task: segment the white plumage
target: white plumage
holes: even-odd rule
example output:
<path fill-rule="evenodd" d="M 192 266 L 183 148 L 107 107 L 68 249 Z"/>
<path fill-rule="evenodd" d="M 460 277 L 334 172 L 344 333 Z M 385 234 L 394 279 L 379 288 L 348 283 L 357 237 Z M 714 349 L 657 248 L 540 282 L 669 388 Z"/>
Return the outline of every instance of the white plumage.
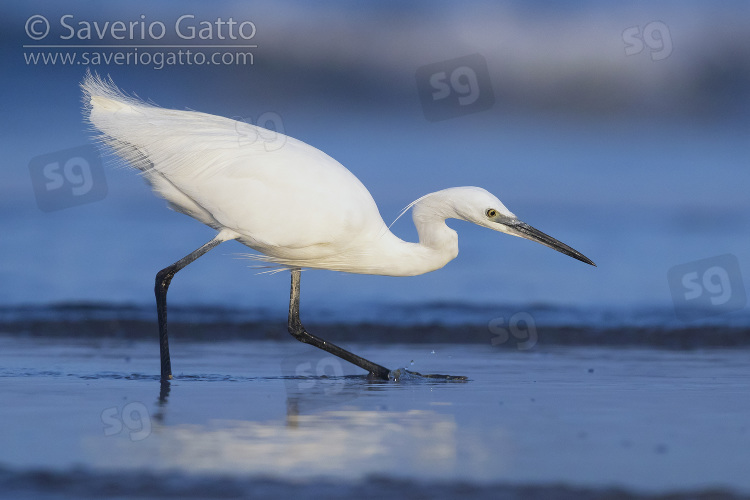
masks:
<path fill-rule="evenodd" d="M 410 205 L 419 234 L 420 243 L 406 243 L 392 234 L 384 222 L 370 193 L 354 175 L 334 159 L 304 142 L 239 121 L 193 111 L 167 110 L 125 95 L 109 80 L 87 73 L 82 85 L 86 118 L 101 133 L 99 139 L 127 164 L 141 171 L 156 192 L 174 208 L 218 230 L 222 240 L 235 239 L 261 253 L 260 259 L 290 268 L 307 267 L 358 273 L 403 276 L 425 273 L 442 267 L 458 254 L 457 236 L 444 222 L 446 218 L 461 218 L 506 233 L 526 237 L 517 230 L 518 220 L 497 198 L 483 189 L 474 187 L 453 188 L 426 195 Z M 532 238 L 581 260 L 578 252 Z"/>

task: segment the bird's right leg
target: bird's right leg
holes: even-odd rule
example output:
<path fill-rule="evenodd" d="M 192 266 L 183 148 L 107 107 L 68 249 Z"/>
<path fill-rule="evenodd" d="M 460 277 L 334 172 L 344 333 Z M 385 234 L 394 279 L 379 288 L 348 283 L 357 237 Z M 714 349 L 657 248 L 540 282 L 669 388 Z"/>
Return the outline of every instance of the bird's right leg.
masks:
<path fill-rule="evenodd" d="M 176 273 L 227 239 L 221 232 L 217 236 L 210 241 L 199 248 L 173 264 L 163 269 L 157 273 L 155 281 L 155 292 L 157 307 L 159 334 L 160 341 L 161 381 L 172 379 L 171 367 L 171 363 L 169 351 L 167 329 L 167 307 L 166 302 L 167 292 L 172 279 Z"/>
<path fill-rule="evenodd" d="M 299 315 L 300 287 L 300 268 L 294 268 L 291 272 L 291 287 L 288 326 L 288 330 L 290 334 L 300 341 L 314 346 L 326 351 L 367 371 L 373 376 L 383 380 L 389 380 L 390 370 L 384 367 L 356 355 L 336 345 L 322 339 L 307 332 L 301 322 Z"/>

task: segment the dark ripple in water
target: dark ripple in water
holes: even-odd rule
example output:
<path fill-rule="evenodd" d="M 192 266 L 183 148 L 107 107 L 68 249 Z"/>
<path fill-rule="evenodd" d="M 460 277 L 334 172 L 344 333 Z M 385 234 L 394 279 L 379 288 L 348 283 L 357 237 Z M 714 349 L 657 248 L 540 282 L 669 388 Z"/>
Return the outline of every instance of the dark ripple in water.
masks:
<path fill-rule="evenodd" d="M 483 500 L 488 499 L 512 499 L 545 500 L 551 498 L 566 500 L 604 500 L 700 498 L 722 500 L 749 498 L 718 489 L 664 494 L 640 494 L 617 488 L 583 488 L 560 485 L 509 485 L 504 483 L 480 485 L 457 481 L 424 481 L 373 476 L 361 482 L 343 482 L 327 480 L 303 481 L 288 481 L 265 478 L 199 476 L 176 473 L 159 474 L 150 472 L 98 472 L 76 469 L 61 472 L 41 470 L 19 472 L 0 466 L 0 495 L 18 500 L 33 499 L 37 500 L 77 498 L 139 498 L 197 498 L 204 499 L 247 498 L 285 499 L 291 498 L 326 499 L 375 498 L 414 498 Z"/>

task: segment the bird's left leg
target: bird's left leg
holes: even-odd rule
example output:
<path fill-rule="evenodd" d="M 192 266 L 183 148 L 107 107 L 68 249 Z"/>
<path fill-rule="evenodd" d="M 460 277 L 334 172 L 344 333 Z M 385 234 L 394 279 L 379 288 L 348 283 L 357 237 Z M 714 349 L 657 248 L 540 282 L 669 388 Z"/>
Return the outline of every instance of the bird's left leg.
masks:
<path fill-rule="evenodd" d="M 336 345 L 326 341 L 307 332 L 301 322 L 299 315 L 300 287 L 300 269 L 296 268 L 291 270 L 291 285 L 288 328 L 290 334 L 300 341 L 317 347 L 366 370 L 373 376 L 383 380 L 389 380 L 390 370 L 384 367 L 356 355 Z"/>

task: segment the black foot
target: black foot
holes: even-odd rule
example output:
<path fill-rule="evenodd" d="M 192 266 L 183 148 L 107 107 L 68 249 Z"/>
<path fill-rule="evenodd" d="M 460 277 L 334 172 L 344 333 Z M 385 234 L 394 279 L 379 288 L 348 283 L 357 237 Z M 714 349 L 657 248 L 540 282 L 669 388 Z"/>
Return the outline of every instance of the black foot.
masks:
<path fill-rule="evenodd" d="M 389 380 L 397 382 L 409 378 L 423 378 L 436 380 L 455 381 L 469 381 L 468 377 L 464 376 L 458 376 L 443 374 L 422 374 L 418 372 L 411 371 L 401 367 L 400 369 L 394 370 L 389 373 Z"/>

